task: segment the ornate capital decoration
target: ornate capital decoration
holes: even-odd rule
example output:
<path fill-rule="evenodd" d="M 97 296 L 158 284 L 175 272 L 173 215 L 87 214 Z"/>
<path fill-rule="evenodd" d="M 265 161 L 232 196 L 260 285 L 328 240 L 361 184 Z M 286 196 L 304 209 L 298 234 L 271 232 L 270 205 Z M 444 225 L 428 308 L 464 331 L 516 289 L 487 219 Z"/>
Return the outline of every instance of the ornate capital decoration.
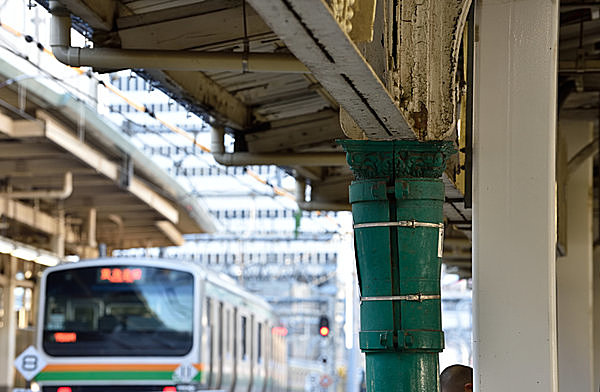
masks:
<path fill-rule="evenodd" d="M 347 153 L 347 160 L 357 180 L 380 178 L 390 179 L 401 178 L 440 178 L 444 171 L 447 159 L 457 151 L 451 141 L 433 141 L 421 142 L 413 140 L 379 141 L 347 140 L 339 141 Z"/>
<path fill-rule="evenodd" d="M 375 11 L 377 3 L 376 0 L 328 0 L 335 18 L 343 31 L 348 34 L 355 43 L 360 42 L 370 42 L 373 38 L 373 27 L 375 15 Z"/>

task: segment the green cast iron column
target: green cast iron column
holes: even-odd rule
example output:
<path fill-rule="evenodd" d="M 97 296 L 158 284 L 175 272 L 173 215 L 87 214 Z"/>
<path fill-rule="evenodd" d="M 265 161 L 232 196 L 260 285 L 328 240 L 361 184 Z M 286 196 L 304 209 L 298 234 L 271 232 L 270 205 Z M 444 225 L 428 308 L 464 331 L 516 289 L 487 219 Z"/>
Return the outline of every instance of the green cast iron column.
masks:
<path fill-rule="evenodd" d="M 340 142 L 346 151 L 348 162 L 356 177 L 349 188 L 354 222 L 358 274 L 361 293 L 361 329 L 359 337 L 361 350 L 366 354 L 367 392 L 439 392 L 439 374 L 438 353 L 443 350 L 444 340 L 441 327 L 440 275 L 443 238 L 443 215 L 444 187 L 440 178 L 445 168 L 446 159 L 455 152 L 452 142 L 436 141 L 429 142 L 407 141 L 371 141 L 345 140 Z"/>

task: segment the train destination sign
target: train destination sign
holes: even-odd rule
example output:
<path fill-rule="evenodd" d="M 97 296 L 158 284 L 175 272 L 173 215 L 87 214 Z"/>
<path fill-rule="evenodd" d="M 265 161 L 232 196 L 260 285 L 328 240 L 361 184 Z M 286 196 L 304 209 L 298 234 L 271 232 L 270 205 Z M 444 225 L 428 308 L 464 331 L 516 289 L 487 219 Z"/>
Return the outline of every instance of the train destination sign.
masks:
<path fill-rule="evenodd" d="M 142 269 L 138 268 L 101 268 L 99 271 L 99 282 L 120 283 L 133 283 L 142 279 Z"/>

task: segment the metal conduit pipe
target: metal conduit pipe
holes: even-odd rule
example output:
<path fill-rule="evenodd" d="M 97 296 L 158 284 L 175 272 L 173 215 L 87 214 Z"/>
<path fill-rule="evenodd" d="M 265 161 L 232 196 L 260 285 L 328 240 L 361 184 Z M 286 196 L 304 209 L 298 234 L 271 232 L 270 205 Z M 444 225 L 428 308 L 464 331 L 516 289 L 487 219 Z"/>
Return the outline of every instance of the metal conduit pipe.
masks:
<path fill-rule="evenodd" d="M 260 53 L 232 53 L 185 51 L 100 48 L 88 48 L 72 47 L 70 38 L 71 20 L 69 11 L 57 1 L 49 1 L 52 15 L 50 23 L 50 46 L 55 57 L 64 64 L 74 67 L 88 66 L 98 68 L 110 69 L 131 68 L 135 69 L 139 68 L 190 71 L 219 71 L 252 72 L 298 73 L 310 73 L 306 66 L 292 55 L 288 54 Z"/>
<path fill-rule="evenodd" d="M 224 128 L 217 126 L 213 126 L 211 132 L 211 151 L 214 158 L 217 162 L 223 165 L 228 166 L 267 165 L 290 166 L 298 165 L 301 166 L 346 166 L 346 161 L 345 154 L 336 152 L 332 153 L 249 153 L 242 152 L 230 153 L 225 152 L 224 143 Z"/>
<path fill-rule="evenodd" d="M 72 172 L 66 172 L 64 176 L 64 181 L 63 188 L 59 190 L 47 190 L 25 191 L 20 191 L 0 192 L 0 197 L 12 199 L 56 199 L 63 200 L 67 198 L 71 195 L 73 191 Z"/>
<path fill-rule="evenodd" d="M 305 192 L 306 188 L 306 183 L 304 180 L 296 178 L 296 191 L 295 195 L 297 204 L 300 209 L 308 211 L 350 211 L 352 206 L 348 203 L 330 203 L 326 202 L 306 201 L 306 196 Z"/>

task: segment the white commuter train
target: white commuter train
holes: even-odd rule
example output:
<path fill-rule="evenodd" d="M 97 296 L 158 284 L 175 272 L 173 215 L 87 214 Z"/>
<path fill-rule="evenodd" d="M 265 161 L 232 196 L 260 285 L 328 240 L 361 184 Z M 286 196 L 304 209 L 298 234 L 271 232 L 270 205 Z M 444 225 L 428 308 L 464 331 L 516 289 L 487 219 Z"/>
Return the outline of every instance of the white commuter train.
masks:
<path fill-rule="evenodd" d="M 44 392 L 156 392 L 214 390 L 233 392 L 275 392 L 293 390 L 287 383 L 287 354 L 284 334 L 270 305 L 263 300 L 239 288 L 233 280 L 190 263 L 148 259 L 107 258 L 62 265 L 45 270 L 41 282 L 39 324 L 36 345 L 46 365 L 33 381 Z"/>

